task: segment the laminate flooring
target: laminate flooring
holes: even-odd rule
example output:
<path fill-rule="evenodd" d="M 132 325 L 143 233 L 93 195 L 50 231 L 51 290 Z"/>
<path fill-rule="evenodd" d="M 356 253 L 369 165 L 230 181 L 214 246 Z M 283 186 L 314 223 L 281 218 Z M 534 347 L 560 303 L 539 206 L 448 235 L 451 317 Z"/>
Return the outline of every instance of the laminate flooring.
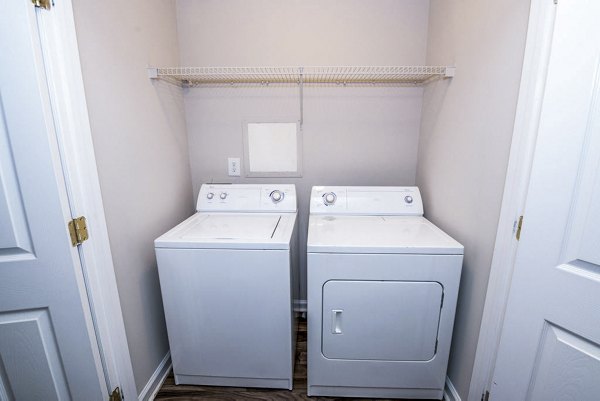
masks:
<path fill-rule="evenodd" d="M 157 401 L 184 401 L 207 400 L 321 400 L 334 400 L 347 401 L 351 398 L 307 397 L 307 328 L 305 320 L 300 320 L 298 327 L 298 331 L 294 377 L 294 387 L 292 391 L 286 390 L 279 390 L 252 388 L 226 387 L 183 385 L 175 385 L 173 373 L 171 372 L 160 389 L 155 399 Z M 367 400 L 364 397 L 359 400 Z"/>

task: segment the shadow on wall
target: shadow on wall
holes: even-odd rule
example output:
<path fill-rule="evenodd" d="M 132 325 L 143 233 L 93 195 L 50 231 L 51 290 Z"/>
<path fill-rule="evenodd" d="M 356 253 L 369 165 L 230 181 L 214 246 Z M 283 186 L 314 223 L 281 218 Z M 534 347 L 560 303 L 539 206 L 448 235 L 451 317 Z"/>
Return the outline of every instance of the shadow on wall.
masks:
<path fill-rule="evenodd" d="M 181 88 L 177 86 L 164 81 L 156 80 L 150 80 L 155 90 L 157 99 L 159 100 L 163 116 L 169 127 L 178 146 L 179 153 L 184 154 L 188 154 L 188 143 L 185 122 L 185 116 L 183 92 Z"/>
<path fill-rule="evenodd" d="M 431 83 L 425 87 L 423 97 L 423 103 L 427 108 L 426 112 L 428 116 L 439 116 L 444 104 L 448 89 L 456 77 L 451 80 L 439 80 Z M 419 163 L 427 159 L 429 154 L 426 151 L 430 142 L 436 141 L 438 135 L 444 139 L 444 132 L 438 129 L 439 118 L 423 118 L 421 122 L 419 143 L 418 156 Z M 422 192 L 428 193 L 426 188 L 420 188 Z M 424 195 L 423 200 L 426 204 L 428 197 Z M 419 176 L 416 180 L 419 181 Z"/>

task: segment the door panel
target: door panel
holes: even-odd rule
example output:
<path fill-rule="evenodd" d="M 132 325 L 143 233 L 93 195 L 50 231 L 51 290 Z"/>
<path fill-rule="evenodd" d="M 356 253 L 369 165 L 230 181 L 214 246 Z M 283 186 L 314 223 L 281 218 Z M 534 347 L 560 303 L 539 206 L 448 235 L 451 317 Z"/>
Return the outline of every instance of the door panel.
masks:
<path fill-rule="evenodd" d="M 8 129 L 4 116 L 5 112 L 1 96 L 0 98 L 0 188 L 4 188 L 0 197 L 0 221 L 5 226 L 0 232 L 0 262 L 9 258 L 14 258 L 31 257 L 32 247 L 24 210 L 22 205 L 21 192 L 17 178 L 13 156 L 10 151 L 10 144 L 8 134 Z"/>
<path fill-rule="evenodd" d="M 380 281 L 362 281 L 330 280 L 323 285 L 322 340 L 322 353 L 326 358 L 335 359 L 406 361 L 428 361 L 435 355 L 443 289 L 438 282 Z"/>
<path fill-rule="evenodd" d="M 532 376 L 531 391 L 527 399 L 538 401 L 562 401 L 566 400 L 587 401 L 597 400 L 600 393 L 600 346 L 550 323 L 546 322 L 537 355 L 539 361 Z"/>
<path fill-rule="evenodd" d="M 524 214 L 524 221 L 496 364 L 491 392 L 491 400 L 597 400 L 600 392 L 598 381 L 600 374 L 600 208 L 600 40 L 600 25 L 600 2 L 588 0 L 558 3 L 547 79 L 541 112 L 536 146 Z"/>
<path fill-rule="evenodd" d="M 77 249 L 71 246 L 67 226 L 70 215 L 58 152 L 39 38 L 36 15 L 37 11 L 29 1 L 1 1 L 0 6 L 0 53 L 4 61 L 0 65 L 0 399 L 24 401 L 35 400 L 104 400 L 108 392 L 106 387 L 84 287 Z"/>
<path fill-rule="evenodd" d="M 578 260 L 595 266 L 589 266 L 595 271 L 600 264 L 600 209 L 597 205 L 600 205 L 600 154 L 597 152 L 600 146 L 597 142 L 600 141 L 600 135 L 594 134 L 591 130 L 600 128 L 590 126 L 586 135 L 592 138 L 583 145 L 595 154 L 584 154 L 584 169 L 576 198 L 579 202 L 573 209 L 573 232 L 568 236 L 567 253 L 565 258 Z M 595 89 L 597 95 L 600 91 L 597 85 Z M 599 103 L 593 107 L 600 107 Z"/>
<path fill-rule="evenodd" d="M 0 313 L 0 335 L 3 339 L 0 343 L 0 355 L 2 355 L 2 386 L 7 394 L 16 400 L 64 400 L 69 399 L 68 388 L 64 385 L 66 381 L 62 369 L 62 365 L 56 343 L 56 337 L 50 321 L 48 308 L 24 311 Z"/>

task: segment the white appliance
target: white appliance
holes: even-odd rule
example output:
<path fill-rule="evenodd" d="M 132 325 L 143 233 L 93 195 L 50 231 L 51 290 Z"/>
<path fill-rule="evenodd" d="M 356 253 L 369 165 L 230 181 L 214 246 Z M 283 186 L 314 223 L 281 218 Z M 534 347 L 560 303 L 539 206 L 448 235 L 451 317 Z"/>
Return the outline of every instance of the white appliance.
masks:
<path fill-rule="evenodd" d="M 395 398 L 442 399 L 463 258 L 463 247 L 423 217 L 423 204 L 417 187 L 312 187 L 307 249 L 308 325 L 308 395 Z"/>
<path fill-rule="evenodd" d="M 291 185 L 205 185 L 201 186 L 197 204 L 197 213 L 154 241 L 175 379 L 176 384 L 285 388 L 292 389 L 294 361 L 296 324 L 292 308 L 297 284 L 296 248 L 297 236 L 296 221 L 297 207 L 295 187 Z"/>

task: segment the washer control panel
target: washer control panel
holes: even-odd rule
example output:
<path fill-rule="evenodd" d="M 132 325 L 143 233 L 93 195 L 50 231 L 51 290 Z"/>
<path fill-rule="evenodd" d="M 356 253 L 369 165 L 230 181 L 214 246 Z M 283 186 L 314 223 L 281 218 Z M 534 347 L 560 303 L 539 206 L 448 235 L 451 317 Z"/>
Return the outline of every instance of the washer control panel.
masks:
<path fill-rule="evenodd" d="M 198 211 L 265 212 L 293 212 L 297 211 L 296 194 L 295 186 L 291 184 L 205 184 L 200 188 L 196 209 Z"/>
<path fill-rule="evenodd" d="M 314 186 L 311 193 L 310 213 L 319 214 L 344 214 L 367 215 L 423 215 L 423 207 L 420 192 L 417 187 L 367 187 Z"/>

